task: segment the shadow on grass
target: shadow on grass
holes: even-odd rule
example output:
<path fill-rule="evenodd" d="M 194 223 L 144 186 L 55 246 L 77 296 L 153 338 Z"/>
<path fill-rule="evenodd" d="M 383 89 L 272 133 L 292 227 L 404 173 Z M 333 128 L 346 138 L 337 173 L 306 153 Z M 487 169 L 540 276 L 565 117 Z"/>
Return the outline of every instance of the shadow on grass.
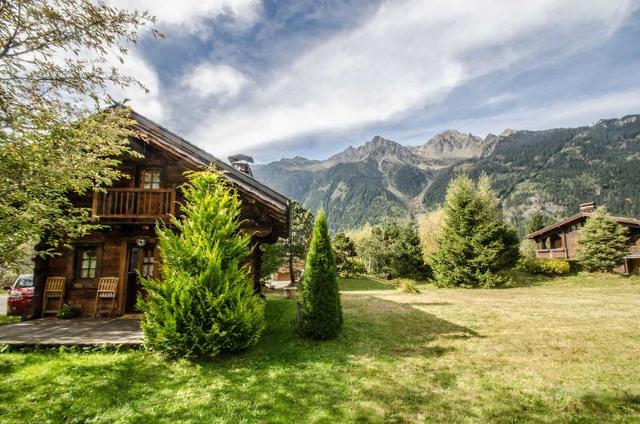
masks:
<path fill-rule="evenodd" d="M 384 290 L 394 290 L 398 287 L 389 281 L 377 277 L 365 275 L 360 275 L 348 278 L 339 278 L 339 287 L 341 291 L 361 291 Z"/>
<path fill-rule="evenodd" d="M 150 353 L 142 352 L 79 354 L 35 353 L 0 355 L 0 369 L 6 378 L 0 389 L 0 415 L 16 421 L 172 422 L 176 421 L 213 422 L 264 421 L 268 422 L 343 421 L 367 420 L 374 413 L 382 421 L 392 420 L 394 413 L 411 414 L 440 396 L 397 378 L 394 365 L 400 357 L 437 358 L 450 352 L 452 348 L 438 345 L 439 337 L 476 337 L 474 331 L 405 305 L 377 298 L 344 298 L 345 327 L 337 339 L 321 342 L 300 339 L 294 331 L 295 302 L 274 295 L 267 303 L 267 328 L 258 345 L 248 352 L 210 362 L 165 361 Z M 454 385 L 457 375 L 449 369 L 425 369 L 424 378 L 436 388 Z"/>
<path fill-rule="evenodd" d="M 267 302 L 267 328 L 259 344 L 250 351 L 211 362 L 165 361 L 147 352 L 101 353 L 82 354 L 50 352 L 0 355 L 0 373 L 4 376 L 0 389 L 0 422 L 258 422 L 280 423 L 301 422 L 391 422 L 424 421 L 424 417 L 432 417 L 436 421 L 463 421 L 467 418 L 487 422 L 560 421 L 605 422 L 612 416 L 632 419 L 640 413 L 640 395 L 588 394 L 558 406 L 557 398 L 514 392 L 507 388 L 482 394 L 492 402 L 484 403 L 480 417 L 454 393 L 463 367 L 435 361 L 453 351 L 445 340 L 481 337 L 473 329 L 461 326 L 415 308 L 410 304 L 401 304 L 373 297 L 343 297 L 345 328 L 337 339 L 323 342 L 300 339 L 293 329 L 296 302 L 272 295 Z"/>
<path fill-rule="evenodd" d="M 499 423 L 528 422 L 546 422 L 551 417 L 555 417 L 554 421 L 563 422 L 587 422 L 591 423 L 620 422 L 636 422 L 640 411 L 640 396 L 625 394 L 620 395 L 598 394 L 589 393 L 584 395 L 563 407 L 561 415 L 551 407 L 547 400 L 520 395 L 511 397 L 509 403 L 502 404 L 498 407 L 494 406 L 488 411 L 487 417 L 488 421 Z"/>
<path fill-rule="evenodd" d="M 542 275 L 536 275 L 513 269 L 512 270 L 504 271 L 505 276 L 510 277 L 513 282 L 512 284 L 506 287 L 498 287 L 502 289 L 519 288 L 537 286 L 542 285 L 546 283 L 555 279 L 555 278 Z"/>

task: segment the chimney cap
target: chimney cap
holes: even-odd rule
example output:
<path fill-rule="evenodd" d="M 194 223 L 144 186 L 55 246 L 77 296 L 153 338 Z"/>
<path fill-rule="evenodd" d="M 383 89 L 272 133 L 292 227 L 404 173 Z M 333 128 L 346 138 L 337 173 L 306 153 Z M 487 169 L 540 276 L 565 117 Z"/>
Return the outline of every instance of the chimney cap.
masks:
<path fill-rule="evenodd" d="M 233 164 L 234 163 L 242 162 L 249 163 L 254 163 L 254 161 L 252 157 L 247 155 L 241 154 L 237 154 L 228 157 L 229 162 Z"/>
<path fill-rule="evenodd" d="M 581 203 L 579 206 L 580 211 L 583 212 L 591 212 L 595 211 L 596 207 L 596 202 L 584 202 L 586 203 Z"/>

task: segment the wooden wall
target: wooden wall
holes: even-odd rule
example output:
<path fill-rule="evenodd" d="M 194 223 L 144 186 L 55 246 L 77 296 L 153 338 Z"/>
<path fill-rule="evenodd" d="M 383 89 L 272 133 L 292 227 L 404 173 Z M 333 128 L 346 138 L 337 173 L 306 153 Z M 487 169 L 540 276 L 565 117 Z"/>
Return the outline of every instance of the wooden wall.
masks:
<path fill-rule="evenodd" d="M 575 259 L 578 253 L 580 232 L 582 227 L 583 222 L 577 224 L 575 223 L 559 228 L 553 232 L 545 235 L 536 239 L 537 250 L 536 253 L 537 257 L 543 259 Z M 629 232 L 630 240 L 629 239 L 630 253 L 636 253 L 640 254 L 640 228 L 634 227 L 627 227 Z M 636 267 L 637 259 L 629 260 L 624 264 L 613 271 L 621 273 L 637 272 Z M 560 237 L 563 246 L 555 248 L 550 248 L 549 241 L 551 236 Z M 546 239 L 547 248 L 543 250 L 542 245 L 542 239 Z"/>
<path fill-rule="evenodd" d="M 62 276 L 66 278 L 66 289 L 65 302 L 79 308 L 84 316 L 92 315 L 95 307 L 97 283 L 100 277 L 119 277 L 119 284 L 116 313 L 120 314 L 124 313 L 126 296 L 128 250 L 130 245 L 135 244 L 137 239 L 144 238 L 151 245 L 156 244 L 155 223 L 151 221 L 130 222 L 115 219 L 100 221 L 104 224 L 108 224 L 107 228 L 89 235 L 73 243 L 72 247 L 63 249 L 59 254 L 39 264 L 35 270 L 37 285 L 43 286 L 46 276 Z M 132 145 L 133 149 L 144 155 L 143 159 L 128 158 L 123 161 L 121 170 L 130 176 L 115 183 L 114 188 L 141 187 L 141 172 L 145 169 L 159 170 L 161 174 L 160 188 L 176 188 L 186 181 L 183 173 L 190 170 L 189 166 L 166 153 L 145 143 L 133 140 Z M 254 245 L 261 241 L 262 234 L 269 234 L 269 221 L 265 222 L 258 203 L 243 201 L 243 210 L 241 218 L 246 220 L 254 235 Z M 78 250 L 87 246 L 97 247 L 97 259 L 96 278 L 82 279 L 79 274 Z M 260 288 L 260 275 L 261 259 L 258 248 L 254 250 L 248 260 L 250 265 L 252 282 L 258 292 Z M 94 194 L 90 193 L 85 196 L 74 197 L 74 204 L 90 208 Z M 156 248 L 155 277 L 159 277 L 158 268 L 160 258 Z M 176 199 L 179 203 L 183 200 L 178 191 Z M 40 300 L 39 293 L 36 301 Z"/>

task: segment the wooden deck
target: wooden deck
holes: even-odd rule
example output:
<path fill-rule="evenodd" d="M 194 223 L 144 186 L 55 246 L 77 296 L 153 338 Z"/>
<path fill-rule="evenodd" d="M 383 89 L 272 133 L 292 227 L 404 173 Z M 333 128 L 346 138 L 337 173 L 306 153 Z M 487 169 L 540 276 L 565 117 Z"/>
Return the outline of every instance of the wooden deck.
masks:
<path fill-rule="evenodd" d="M 68 320 L 62 320 L 55 318 L 45 318 L 0 326 L 0 344 L 19 346 L 41 345 L 46 346 L 75 345 L 141 345 L 143 339 L 139 321 L 115 318 L 101 318 L 97 319 L 83 318 Z"/>

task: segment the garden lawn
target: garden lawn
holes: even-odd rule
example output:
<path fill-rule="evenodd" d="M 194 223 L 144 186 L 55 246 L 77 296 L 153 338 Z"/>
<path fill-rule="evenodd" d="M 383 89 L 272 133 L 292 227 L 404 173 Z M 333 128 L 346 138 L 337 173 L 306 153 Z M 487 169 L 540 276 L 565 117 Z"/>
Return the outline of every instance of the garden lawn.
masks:
<path fill-rule="evenodd" d="M 358 291 L 381 290 L 395 290 L 397 287 L 389 281 L 377 277 L 362 275 L 361 275 L 350 278 L 343 278 L 339 279 L 339 289 L 342 291 Z"/>
<path fill-rule="evenodd" d="M 0 315 L 0 325 L 8 324 L 18 322 L 20 321 L 20 317 L 18 316 L 14 316 Z"/>
<path fill-rule="evenodd" d="M 41 352 L 0 353 L 0 422 L 82 422 L 105 423 L 198 422 L 230 423 L 397 422 L 640 422 L 640 278 L 580 275 L 512 289 L 494 290 L 439 289 L 421 285 L 422 294 L 414 295 L 380 291 L 342 294 L 345 328 L 337 340 L 323 342 L 301 341 L 292 330 L 296 302 L 273 295 L 267 302 L 268 327 L 258 346 L 246 353 L 209 363 L 161 360 L 152 354 L 136 351 L 81 353 Z"/>

